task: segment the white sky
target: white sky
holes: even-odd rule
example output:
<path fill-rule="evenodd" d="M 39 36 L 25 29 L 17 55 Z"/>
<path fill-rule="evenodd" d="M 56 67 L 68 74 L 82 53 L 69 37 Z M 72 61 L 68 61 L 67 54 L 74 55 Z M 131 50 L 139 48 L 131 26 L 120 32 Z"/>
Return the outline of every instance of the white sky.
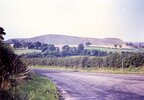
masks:
<path fill-rule="evenodd" d="M 0 26 L 4 27 L 6 31 L 7 35 L 5 37 L 6 39 L 13 38 L 31 37 L 40 35 L 45 34 L 59 34 L 76 36 L 91 37 L 101 38 L 114 37 L 120 38 L 125 41 L 144 41 L 144 0 L 0 0 Z"/>

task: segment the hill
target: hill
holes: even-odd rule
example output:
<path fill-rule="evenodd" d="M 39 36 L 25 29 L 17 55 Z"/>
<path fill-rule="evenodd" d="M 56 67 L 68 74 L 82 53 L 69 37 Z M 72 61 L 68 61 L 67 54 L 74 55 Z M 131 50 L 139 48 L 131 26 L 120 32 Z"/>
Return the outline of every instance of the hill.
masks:
<path fill-rule="evenodd" d="M 94 45 L 108 45 L 121 44 L 121 45 L 125 44 L 121 39 L 117 38 L 105 38 L 101 39 L 99 38 L 95 38 L 79 37 L 73 36 L 59 35 L 55 35 L 50 34 L 46 35 L 43 35 L 30 38 L 24 38 L 26 39 L 19 38 L 21 39 L 15 39 L 18 40 L 24 40 L 26 42 L 38 42 L 38 41 L 42 43 L 52 44 L 59 45 L 76 45 L 82 43 L 90 42 Z M 12 42 L 10 41 L 14 39 L 10 39 L 9 41 L 8 39 L 8 42 Z"/>

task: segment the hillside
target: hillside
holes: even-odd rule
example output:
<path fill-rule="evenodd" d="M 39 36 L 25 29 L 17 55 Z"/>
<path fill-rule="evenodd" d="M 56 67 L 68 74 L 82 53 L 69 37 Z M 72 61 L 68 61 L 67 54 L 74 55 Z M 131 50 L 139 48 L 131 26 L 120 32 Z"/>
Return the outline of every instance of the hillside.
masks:
<path fill-rule="evenodd" d="M 43 35 L 30 38 L 22 39 L 16 39 L 19 40 L 23 40 L 27 42 L 36 42 L 38 41 L 42 43 L 52 44 L 59 45 L 66 45 L 64 44 L 71 45 L 76 45 L 82 43 L 90 42 L 94 45 L 108 45 L 121 44 L 125 44 L 121 39 L 117 38 L 106 38 L 102 39 L 98 38 L 94 38 L 80 37 L 73 36 L 59 35 L 55 35 L 49 34 L 47 35 Z M 8 40 L 9 43 L 12 39 L 9 39 L 11 40 Z"/>

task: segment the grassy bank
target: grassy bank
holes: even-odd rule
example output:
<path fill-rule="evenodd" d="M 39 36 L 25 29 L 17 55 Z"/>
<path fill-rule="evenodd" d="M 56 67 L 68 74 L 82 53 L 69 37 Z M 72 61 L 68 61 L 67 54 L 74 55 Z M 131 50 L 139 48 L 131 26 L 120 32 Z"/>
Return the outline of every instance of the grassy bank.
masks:
<path fill-rule="evenodd" d="M 111 73 L 116 74 L 144 74 L 144 67 L 131 67 L 122 69 L 120 68 L 113 68 L 109 67 L 109 68 L 104 67 L 98 68 L 77 68 L 73 67 L 69 68 L 70 67 L 65 68 L 67 67 L 52 66 L 32 66 L 29 68 L 41 68 L 45 69 L 58 70 L 73 71 L 86 72 L 90 72 L 105 73 L 109 73 L 113 74 Z"/>
<path fill-rule="evenodd" d="M 24 83 L 20 86 L 15 88 L 15 90 L 13 90 L 13 94 L 16 95 L 18 95 L 16 99 L 14 100 L 58 100 L 58 96 L 56 88 L 54 84 L 49 80 L 43 77 L 35 75 L 33 75 L 32 78 L 32 80 L 27 81 L 29 82 Z"/>

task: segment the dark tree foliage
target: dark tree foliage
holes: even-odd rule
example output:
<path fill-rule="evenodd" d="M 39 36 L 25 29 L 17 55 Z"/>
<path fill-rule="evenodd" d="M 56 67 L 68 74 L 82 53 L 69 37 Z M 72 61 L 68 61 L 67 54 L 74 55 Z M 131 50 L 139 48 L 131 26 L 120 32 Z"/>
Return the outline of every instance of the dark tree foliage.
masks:
<path fill-rule="evenodd" d="M 136 48 L 144 48 L 144 42 L 126 42 L 126 45 L 129 46 Z"/>
<path fill-rule="evenodd" d="M 27 48 L 30 49 L 34 49 L 35 47 L 35 46 L 32 42 L 28 42 L 27 44 Z"/>
<path fill-rule="evenodd" d="M 86 45 L 88 47 L 93 44 L 89 43 L 91 42 L 86 42 L 85 46 Z"/>
<path fill-rule="evenodd" d="M 3 28 L 1 26 L 0 28 L 0 39 L 3 40 L 4 40 L 3 35 L 6 35 L 6 33 L 5 33 Z"/>
<path fill-rule="evenodd" d="M 15 43 L 13 47 L 16 48 L 21 48 L 22 46 L 22 44 L 18 42 L 16 43 Z"/>
<path fill-rule="evenodd" d="M 41 49 L 42 44 L 40 43 L 42 42 L 35 42 L 34 45 L 35 49 Z"/>
<path fill-rule="evenodd" d="M 79 44 L 78 47 L 78 52 L 79 54 L 83 54 L 84 48 L 84 44 Z"/>
<path fill-rule="evenodd" d="M 68 45 L 64 45 L 62 48 L 62 50 L 61 55 L 64 56 L 70 56 L 71 54 L 70 48 L 71 49 Z"/>
<path fill-rule="evenodd" d="M 28 77 L 24 75 L 28 74 L 26 72 L 26 65 L 22 63 L 22 62 L 17 55 L 15 55 L 10 46 L 2 41 L 0 41 L 0 100 L 2 99 L 3 100 L 10 100 L 14 99 L 9 97 L 11 96 L 8 95 L 9 88 L 10 89 L 17 84 L 18 80 L 25 79 L 23 78 Z M 2 37 L 1 39 L 3 39 Z"/>
<path fill-rule="evenodd" d="M 42 53 L 42 57 L 46 57 L 59 56 L 60 55 L 59 51 L 60 52 L 58 47 L 56 47 L 52 44 L 50 44 L 46 45 L 44 48 L 43 46 Z"/>
<path fill-rule="evenodd" d="M 78 55 L 78 51 L 77 47 L 71 47 L 70 50 L 70 55 L 74 56 L 77 55 Z"/>

